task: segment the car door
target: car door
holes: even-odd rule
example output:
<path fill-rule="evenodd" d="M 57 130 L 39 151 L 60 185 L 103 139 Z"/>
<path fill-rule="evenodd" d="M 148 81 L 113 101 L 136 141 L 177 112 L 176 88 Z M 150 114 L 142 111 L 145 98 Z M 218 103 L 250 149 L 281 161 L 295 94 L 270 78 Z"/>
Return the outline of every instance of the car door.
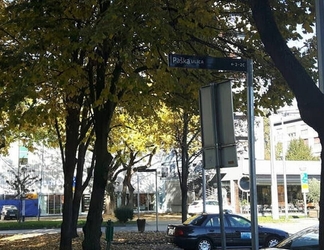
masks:
<path fill-rule="evenodd" d="M 225 214 L 225 217 L 227 221 L 228 225 L 226 230 L 228 239 L 227 242 L 228 242 L 227 246 L 251 246 L 251 225 L 250 221 L 240 216 L 238 216 L 231 214 Z"/>
<path fill-rule="evenodd" d="M 217 215 L 213 215 L 215 216 L 208 217 L 210 218 L 206 221 L 205 228 L 207 236 L 213 240 L 214 245 L 220 246 L 221 244 L 221 238 L 220 227 L 219 216 Z"/>
<path fill-rule="evenodd" d="M 221 246 L 222 244 L 221 228 L 219 215 L 218 214 L 210 217 L 208 221 L 207 221 L 205 225 L 206 233 L 210 239 L 211 238 L 213 240 L 213 244 L 216 246 Z M 229 235 L 228 228 L 229 228 L 227 222 L 225 218 L 224 223 L 226 239 L 226 245 L 230 245 L 231 238 L 228 238 L 227 235 Z"/>

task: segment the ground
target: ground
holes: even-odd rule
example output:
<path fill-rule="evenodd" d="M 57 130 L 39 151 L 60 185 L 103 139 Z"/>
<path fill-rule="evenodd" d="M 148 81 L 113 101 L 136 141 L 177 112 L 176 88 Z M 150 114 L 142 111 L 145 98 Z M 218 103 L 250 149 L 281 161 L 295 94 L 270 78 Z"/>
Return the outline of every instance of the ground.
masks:
<path fill-rule="evenodd" d="M 181 249 L 167 242 L 166 231 L 156 232 L 147 231 L 149 232 L 114 232 L 113 241 L 110 246 L 110 250 L 177 250 Z M 0 250 L 59 250 L 60 234 L 31 235 L 21 234 L 15 235 L 0 235 Z M 182 216 L 178 214 L 165 214 L 158 219 L 161 220 L 166 220 L 170 221 L 174 220 L 178 221 Z M 73 240 L 73 250 L 82 250 L 83 233 L 79 237 Z M 142 214 L 141 217 L 151 221 L 155 221 L 155 214 Z M 101 249 L 107 249 L 107 243 L 105 239 L 105 235 L 102 235 L 101 242 Z M 103 217 L 104 221 L 111 219 L 114 221 L 115 217 L 104 215 Z"/>
<path fill-rule="evenodd" d="M 165 232 L 116 232 L 114 235 L 114 239 L 110 247 L 111 250 L 175 250 L 180 249 L 169 243 L 168 244 Z M 32 237 L 27 237 L 23 235 L 18 235 L 8 236 L 2 235 L 0 239 L 0 250 L 55 250 L 59 249 L 60 235 L 58 234 L 47 234 L 45 235 L 40 235 Z M 79 235 L 81 236 L 73 240 L 73 250 L 82 250 L 82 245 L 83 235 Z M 107 243 L 103 236 L 101 242 L 102 249 L 106 249 Z"/>

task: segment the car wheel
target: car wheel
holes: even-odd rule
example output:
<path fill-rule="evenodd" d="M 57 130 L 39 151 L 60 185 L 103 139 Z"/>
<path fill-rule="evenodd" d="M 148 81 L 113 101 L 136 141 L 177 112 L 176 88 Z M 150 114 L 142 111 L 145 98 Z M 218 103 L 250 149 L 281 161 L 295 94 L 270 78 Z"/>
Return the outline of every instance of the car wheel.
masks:
<path fill-rule="evenodd" d="M 272 247 L 278 244 L 280 240 L 280 238 L 276 236 L 272 235 L 268 237 L 265 242 L 264 247 Z"/>
<path fill-rule="evenodd" d="M 205 238 L 201 239 L 199 239 L 197 246 L 197 250 L 211 250 L 212 248 L 212 244 L 210 240 Z"/>

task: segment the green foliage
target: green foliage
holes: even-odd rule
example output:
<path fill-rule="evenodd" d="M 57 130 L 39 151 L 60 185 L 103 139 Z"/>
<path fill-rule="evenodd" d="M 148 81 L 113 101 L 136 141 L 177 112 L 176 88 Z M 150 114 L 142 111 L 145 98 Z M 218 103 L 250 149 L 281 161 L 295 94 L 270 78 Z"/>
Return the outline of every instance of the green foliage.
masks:
<path fill-rule="evenodd" d="M 275 150 L 275 159 L 278 160 L 282 160 L 283 155 L 282 151 L 283 153 L 283 144 L 282 142 L 278 142 L 276 145 Z"/>
<path fill-rule="evenodd" d="M 305 161 L 319 160 L 318 159 L 318 157 L 314 157 L 312 154 L 311 149 L 308 145 L 307 146 L 302 138 L 298 138 L 300 139 L 295 139 L 291 140 L 287 150 L 286 156 L 286 160 Z"/>
<path fill-rule="evenodd" d="M 313 202 L 317 205 L 320 199 L 320 181 L 314 178 L 308 181 L 309 191 L 307 195 L 308 200 Z"/>
<path fill-rule="evenodd" d="M 134 212 L 132 208 L 125 206 L 117 208 L 114 211 L 115 216 L 119 222 L 125 223 L 129 220 L 132 220 L 134 217 Z"/>
<path fill-rule="evenodd" d="M 77 158 L 71 152 L 75 151 L 77 141 L 84 141 L 84 137 L 69 133 L 73 131 L 81 131 L 81 135 L 86 135 L 93 119 L 96 126 L 97 150 L 113 146 L 107 145 L 108 129 L 116 107 L 126 108 L 129 113 L 149 117 L 159 108 L 157 104 L 161 101 L 178 113 L 180 119 L 172 117 L 174 121 L 184 121 L 183 131 L 181 131 L 182 124 L 173 122 L 179 144 L 182 148 L 182 155 L 187 156 L 189 138 L 181 137 L 188 134 L 193 138 L 199 134 L 187 124 L 198 112 L 198 88 L 213 81 L 221 81 L 232 78 L 235 91 L 234 100 L 236 109 L 243 111 L 247 109 L 246 100 L 245 83 L 243 75 L 236 72 L 212 72 L 201 70 L 169 69 L 167 65 L 167 54 L 174 52 L 186 54 L 250 58 L 255 62 L 254 73 L 255 100 L 256 113 L 263 107 L 275 109 L 291 101 L 293 96 L 279 73 L 266 53 L 251 20 L 251 10 L 241 2 L 215 1 L 171 1 L 166 5 L 164 1 L 84 1 L 69 2 L 44 0 L 42 1 L 7 1 L 7 8 L 1 9 L 0 84 L 0 110 L 2 118 L 0 136 L 7 139 L 11 131 L 21 132 L 21 129 L 27 130 L 33 138 L 38 128 L 45 128 L 44 133 L 54 127 L 54 121 L 58 121 L 58 125 L 63 131 L 67 130 L 68 138 L 62 138 L 70 147 L 66 149 L 71 159 Z M 280 30 L 284 33 L 285 39 L 298 40 L 297 24 L 302 24 L 305 32 L 311 32 L 312 16 L 306 1 L 298 5 L 293 1 L 280 1 L 273 3 Z M 105 154 L 96 152 L 96 158 L 101 164 L 96 165 L 98 176 L 106 180 L 104 165 L 100 157 Z M 314 64 L 310 51 L 304 48 L 305 53 L 300 58 L 310 69 Z M 66 172 L 73 172 L 75 164 L 67 164 Z M 63 124 L 68 113 L 70 122 Z M 239 39 L 238 34 L 244 34 L 244 39 Z M 82 123 L 85 127 L 76 127 Z M 86 112 L 77 114 L 81 110 Z"/>
<path fill-rule="evenodd" d="M 7 221 L 3 223 L 0 223 L 0 230 L 10 230 L 29 229 L 34 229 L 53 228 L 60 228 L 62 222 L 59 220 L 43 220 L 43 219 L 39 221 L 26 219 L 27 220 L 23 223 L 17 223 L 17 221 Z M 82 227 L 85 223 L 85 220 L 82 220 L 78 221 L 78 227 Z"/>

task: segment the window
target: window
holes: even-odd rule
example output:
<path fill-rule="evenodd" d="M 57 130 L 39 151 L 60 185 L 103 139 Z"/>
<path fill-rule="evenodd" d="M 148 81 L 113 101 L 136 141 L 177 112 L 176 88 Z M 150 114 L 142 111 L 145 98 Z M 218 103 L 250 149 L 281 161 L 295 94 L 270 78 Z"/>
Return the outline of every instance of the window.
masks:
<path fill-rule="evenodd" d="M 249 227 L 251 226 L 250 222 L 245 219 L 240 217 L 232 216 L 233 217 L 229 217 L 230 221 L 232 227 Z"/>

